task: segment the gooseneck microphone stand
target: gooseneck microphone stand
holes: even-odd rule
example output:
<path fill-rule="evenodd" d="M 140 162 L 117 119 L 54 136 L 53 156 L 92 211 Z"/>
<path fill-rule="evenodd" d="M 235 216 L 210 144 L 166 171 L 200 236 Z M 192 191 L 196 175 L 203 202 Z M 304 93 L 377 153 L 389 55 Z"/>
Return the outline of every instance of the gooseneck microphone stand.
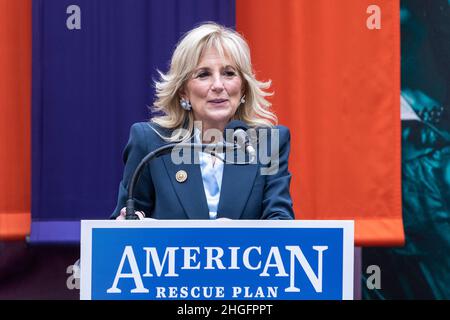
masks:
<path fill-rule="evenodd" d="M 179 148 L 188 149 L 194 148 L 194 150 L 203 150 L 203 148 L 208 148 L 213 150 L 206 151 L 226 163 L 225 157 L 218 156 L 214 149 L 225 150 L 235 150 L 240 148 L 234 144 L 229 143 L 225 142 L 220 143 L 214 144 L 188 143 L 171 143 L 158 148 L 146 155 L 141 161 L 134 172 L 129 184 L 128 189 L 128 199 L 126 203 L 126 214 L 125 219 L 130 220 L 137 220 L 140 218 L 135 214 L 134 200 L 133 195 L 135 186 L 140 176 L 142 170 L 147 163 L 153 159 L 163 154 L 171 151 L 175 147 Z M 235 164 L 235 162 L 231 162 Z"/>

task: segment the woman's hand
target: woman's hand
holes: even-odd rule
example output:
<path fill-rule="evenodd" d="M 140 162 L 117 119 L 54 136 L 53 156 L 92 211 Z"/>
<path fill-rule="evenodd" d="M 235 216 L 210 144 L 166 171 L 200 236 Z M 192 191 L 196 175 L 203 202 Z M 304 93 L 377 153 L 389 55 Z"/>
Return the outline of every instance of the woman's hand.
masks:
<path fill-rule="evenodd" d="M 116 220 L 125 220 L 126 213 L 126 209 L 125 207 L 121 209 L 119 216 L 117 216 Z M 145 214 L 141 211 L 135 211 L 135 213 L 139 218 L 139 220 L 143 220 L 145 216 Z"/>

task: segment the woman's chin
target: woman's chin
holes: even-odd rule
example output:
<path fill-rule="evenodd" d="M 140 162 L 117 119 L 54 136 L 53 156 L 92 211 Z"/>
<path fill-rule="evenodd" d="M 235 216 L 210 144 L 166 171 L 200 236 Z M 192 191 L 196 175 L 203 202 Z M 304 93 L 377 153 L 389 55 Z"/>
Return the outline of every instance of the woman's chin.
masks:
<path fill-rule="evenodd" d="M 210 113 L 207 118 L 210 122 L 221 123 L 227 123 L 232 116 L 233 115 L 231 111 L 230 113 L 230 110 L 224 110 L 216 110 L 215 111 Z"/>

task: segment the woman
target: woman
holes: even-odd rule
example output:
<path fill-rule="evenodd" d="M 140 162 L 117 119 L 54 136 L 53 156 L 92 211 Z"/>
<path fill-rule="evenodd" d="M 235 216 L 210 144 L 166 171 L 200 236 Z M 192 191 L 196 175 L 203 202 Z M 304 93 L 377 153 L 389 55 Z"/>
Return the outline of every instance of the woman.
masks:
<path fill-rule="evenodd" d="M 147 123 L 137 123 L 132 126 L 129 141 L 124 151 L 125 171 L 120 187 L 117 206 L 110 218 L 123 219 L 125 214 L 124 208 L 127 196 L 127 186 L 136 167 L 146 154 L 167 143 L 179 141 L 211 143 L 211 131 L 222 133 L 231 120 L 240 120 L 258 132 L 269 128 L 269 146 L 275 137 L 279 138 L 277 150 L 270 150 L 273 156 L 273 162 L 242 165 L 225 163 L 219 158 L 203 152 L 198 153 L 199 164 L 175 164 L 172 155 L 168 154 L 155 159 L 145 167 L 134 191 L 135 206 L 140 218 L 171 219 L 293 219 L 292 202 L 289 192 L 290 176 L 288 171 L 289 133 L 287 127 L 275 126 L 276 117 L 270 110 L 270 103 L 264 98 L 269 94 L 263 91 L 271 84 L 257 81 L 253 75 L 248 45 L 237 32 L 214 23 L 206 23 L 188 32 L 176 47 L 167 75 L 160 72 L 161 79 L 156 85 L 156 99 L 154 106 L 158 114 Z M 263 170 L 275 163 L 277 170 Z"/>

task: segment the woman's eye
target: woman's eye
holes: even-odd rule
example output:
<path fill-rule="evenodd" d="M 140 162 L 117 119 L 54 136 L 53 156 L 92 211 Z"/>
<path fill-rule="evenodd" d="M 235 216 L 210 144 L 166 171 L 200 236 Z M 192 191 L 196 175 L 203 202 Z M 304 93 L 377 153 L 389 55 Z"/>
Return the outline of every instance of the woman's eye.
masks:
<path fill-rule="evenodd" d="M 209 74 L 208 72 L 199 72 L 201 73 L 197 74 L 197 78 L 204 78 L 210 75 Z"/>
<path fill-rule="evenodd" d="M 228 77 L 232 77 L 236 75 L 237 74 L 233 71 L 225 71 L 225 75 Z"/>

